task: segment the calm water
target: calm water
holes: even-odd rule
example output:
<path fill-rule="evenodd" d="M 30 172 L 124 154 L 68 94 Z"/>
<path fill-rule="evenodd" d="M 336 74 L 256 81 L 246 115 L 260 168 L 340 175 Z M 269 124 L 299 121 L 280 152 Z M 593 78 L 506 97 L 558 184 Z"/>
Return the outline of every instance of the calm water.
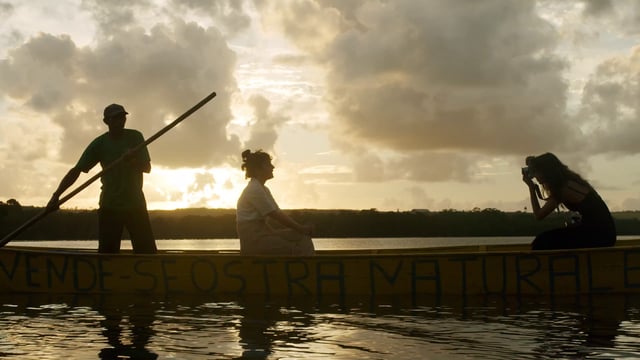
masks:
<path fill-rule="evenodd" d="M 0 357 L 20 359 L 229 359 L 247 358 L 290 359 L 485 359 L 640 358 L 640 296 L 608 296 L 546 298 L 459 297 L 434 299 L 424 298 L 415 303 L 403 298 L 265 298 L 258 296 L 244 298 L 232 297 L 163 297 L 56 295 L 45 296 L 1 294 L 0 302 Z M 340 248 L 440 246 L 443 239 L 320 239 L 316 241 L 318 249 Z M 159 240 L 159 248 L 170 249 L 180 248 L 237 249 L 236 240 Z M 492 243 L 496 239 L 446 239 L 444 243 Z M 502 238 L 499 242 L 530 242 L 530 238 Z M 78 242 L 54 242 L 59 246 L 77 246 Z M 95 241 L 80 242 L 81 247 L 96 247 Z"/>

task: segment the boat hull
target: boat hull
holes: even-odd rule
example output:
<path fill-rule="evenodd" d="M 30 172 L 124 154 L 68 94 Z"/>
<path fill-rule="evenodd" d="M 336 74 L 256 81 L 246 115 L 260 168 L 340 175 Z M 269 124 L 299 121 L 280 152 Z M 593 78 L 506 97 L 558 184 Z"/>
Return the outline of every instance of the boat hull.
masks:
<path fill-rule="evenodd" d="M 606 293 L 640 293 L 640 241 L 624 241 L 625 245 L 608 248 L 534 252 L 519 246 L 475 246 L 432 249 L 417 249 L 366 251 L 322 251 L 311 257 L 242 256 L 237 253 L 212 251 L 163 251 L 156 255 L 116 254 L 99 254 L 91 250 L 38 248 L 9 246 L 0 249 L 0 291 L 20 293 L 98 293 L 213 294 L 309 296 L 394 295 L 417 297 L 451 295 L 560 295 Z"/>

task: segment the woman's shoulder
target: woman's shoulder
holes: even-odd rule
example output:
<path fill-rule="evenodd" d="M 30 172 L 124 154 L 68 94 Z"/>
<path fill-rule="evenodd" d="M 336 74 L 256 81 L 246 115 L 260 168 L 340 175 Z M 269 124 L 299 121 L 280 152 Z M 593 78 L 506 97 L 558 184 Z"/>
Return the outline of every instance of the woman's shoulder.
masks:
<path fill-rule="evenodd" d="M 567 203 L 578 203 L 582 202 L 589 193 L 594 192 L 593 188 L 586 182 L 584 181 L 575 180 L 571 179 L 566 182 L 565 186 L 563 186 L 561 190 L 562 202 Z"/>
<path fill-rule="evenodd" d="M 566 182 L 564 189 L 566 189 L 570 191 L 574 191 L 579 193 L 586 194 L 592 191 L 593 189 L 586 181 L 582 180 L 577 180 L 571 179 Z"/>

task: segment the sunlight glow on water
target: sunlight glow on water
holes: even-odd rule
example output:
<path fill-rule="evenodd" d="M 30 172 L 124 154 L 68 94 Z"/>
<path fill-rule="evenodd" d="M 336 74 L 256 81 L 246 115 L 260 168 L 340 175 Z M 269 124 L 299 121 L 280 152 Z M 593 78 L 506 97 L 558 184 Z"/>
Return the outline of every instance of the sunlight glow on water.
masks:
<path fill-rule="evenodd" d="M 530 237 L 450 237 L 430 238 L 416 237 L 407 238 L 321 238 L 313 239 L 316 249 L 321 250 L 344 249 L 372 249 L 432 247 L 466 245 L 497 244 L 524 244 L 529 243 L 534 239 Z M 187 249 L 204 250 L 240 250 L 239 241 L 235 239 L 162 239 L 157 241 L 158 248 L 165 250 L 183 250 Z M 11 245 L 60 247 L 69 248 L 94 249 L 98 246 L 97 240 L 65 240 L 61 241 L 13 241 Z M 130 240 L 123 240 L 121 249 L 132 249 Z"/>
<path fill-rule="evenodd" d="M 313 239 L 316 250 L 353 249 L 373 249 L 434 247 L 468 245 L 513 244 L 529 244 L 534 238 L 530 236 L 522 237 L 445 237 L 429 238 L 419 237 L 397 238 L 321 238 Z M 163 239 L 156 240 L 158 249 L 165 250 L 239 250 L 239 241 L 235 239 Z M 55 247 L 89 249 L 97 249 L 98 245 L 97 240 L 64 240 L 60 241 L 12 241 L 10 245 Z M 618 242 L 640 238 L 640 236 L 618 236 Z M 130 240 L 123 240 L 121 249 L 132 249 Z"/>

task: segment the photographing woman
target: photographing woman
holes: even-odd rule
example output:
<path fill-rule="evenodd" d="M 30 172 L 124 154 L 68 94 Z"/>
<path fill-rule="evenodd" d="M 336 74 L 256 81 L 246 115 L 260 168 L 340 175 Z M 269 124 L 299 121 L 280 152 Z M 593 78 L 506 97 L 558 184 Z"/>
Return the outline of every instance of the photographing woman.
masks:
<path fill-rule="evenodd" d="M 579 213 L 581 218 L 565 227 L 544 232 L 538 235 L 532 243 L 532 250 L 565 249 L 614 246 L 616 239 L 616 233 L 614 221 L 606 204 L 592 186 L 579 175 L 571 170 L 565 165 L 552 153 L 546 153 L 539 156 L 531 156 L 526 159 L 527 167 L 522 169 L 523 180 L 528 186 L 534 215 L 539 220 L 546 217 L 561 205 L 572 211 Z M 547 198 L 543 197 L 533 179 L 540 183 Z M 545 201 L 541 207 L 538 198 Z"/>

